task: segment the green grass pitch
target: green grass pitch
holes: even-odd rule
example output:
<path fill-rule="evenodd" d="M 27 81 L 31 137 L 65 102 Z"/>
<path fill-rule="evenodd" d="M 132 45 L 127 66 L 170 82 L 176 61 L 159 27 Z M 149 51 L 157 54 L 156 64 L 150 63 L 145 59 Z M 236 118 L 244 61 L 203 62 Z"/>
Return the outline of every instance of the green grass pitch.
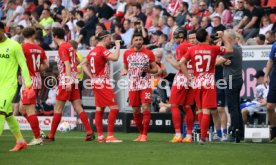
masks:
<path fill-rule="evenodd" d="M 3 135 L 0 138 L 0 165 L 41 165 L 45 164 L 54 165 L 69 165 L 73 164 L 80 165 L 156 165 L 229 165 L 276 165 L 276 143 L 264 143 L 260 144 L 244 143 L 237 144 L 231 143 L 211 143 L 201 146 L 196 143 L 186 144 L 182 143 L 174 144 L 167 142 L 172 138 L 173 134 L 157 133 L 150 133 L 148 136 L 149 141 L 145 143 L 133 142 L 131 141 L 138 135 L 133 133 L 115 133 L 116 137 L 121 138 L 125 142 L 118 144 L 99 144 L 95 141 L 91 142 L 83 142 L 84 132 L 80 132 L 74 131 L 66 133 L 57 133 L 55 142 L 45 144 L 41 146 L 32 146 L 25 150 L 15 153 L 8 152 L 9 149 L 12 148 L 15 142 L 10 132 L 4 131 Z M 30 141 L 32 137 L 32 133 L 29 131 L 23 131 L 23 134 L 28 141 Z"/>

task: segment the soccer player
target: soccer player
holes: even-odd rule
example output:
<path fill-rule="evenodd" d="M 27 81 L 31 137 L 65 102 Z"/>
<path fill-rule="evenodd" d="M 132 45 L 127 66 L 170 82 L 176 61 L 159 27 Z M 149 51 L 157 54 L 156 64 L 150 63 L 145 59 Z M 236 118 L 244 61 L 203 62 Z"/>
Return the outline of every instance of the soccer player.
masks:
<path fill-rule="evenodd" d="M 210 36 L 205 29 L 199 29 L 196 33 L 196 38 L 199 44 L 188 49 L 188 51 L 180 61 L 180 64 L 184 64 L 190 60 L 191 60 L 191 64 L 194 71 L 194 78 L 193 83 L 194 93 L 196 104 L 203 112 L 200 126 L 201 128 L 201 137 L 200 144 L 204 144 L 206 142 L 207 132 L 209 127 L 210 121 L 210 110 L 217 108 L 216 96 L 216 92 L 215 85 L 214 76 L 216 57 L 219 55 L 223 55 L 227 53 L 232 53 L 233 49 L 230 43 L 229 43 L 227 35 L 223 35 L 223 32 L 218 32 L 219 37 L 222 38 L 226 48 L 218 46 L 210 45 L 209 46 Z M 188 73 L 186 65 L 182 65 L 181 69 L 185 76 L 191 79 Z"/>
<path fill-rule="evenodd" d="M 4 127 L 5 120 L 7 122 L 11 132 L 16 139 L 16 144 L 13 149 L 9 150 L 15 152 L 27 148 L 27 144 L 23 137 L 19 128 L 19 124 L 13 114 L 12 105 L 12 101 L 16 92 L 17 88 L 17 80 L 18 64 L 22 70 L 22 74 L 24 78 L 24 82 L 26 87 L 26 92 L 24 93 L 30 97 L 28 98 L 33 98 L 31 87 L 32 86 L 28 69 L 21 45 L 18 44 L 18 43 L 7 38 L 4 33 L 4 24 L 0 21 L 0 135 L 2 134 Z"/>
<path fill-rule="evenodd" d="M 34 135 L 34 139 L 27 145 L 38 145 L 43 143 L 42 139 L 40 137 L 40 131 L 39 122 L 36 113 L 35 104 L 36 106 L 36 97 L 38 96 L 39 88 L 40 90 L 42 85 L 40 72 L 44 71 L 45 70 L 49 67 L 49 63 L 47 59 L 46 55 L 43 49 L 39 46 L 34 43 L 35 35 L 35 30 L 32 28 L 28 27 L 23 30 L 23 32 L 24 42 L 22 46 L 23 50 L 27 63 L 32 83 L 32 89 L 34 89 L 36 96 L 35 98 L 31 100 L 26 97 L 25 92 L 25 84 L 23 84 L 22 89 L 22 94 L 20 104 L 20 108 L 19 110 L 21 114 L 25 117 L 30 124 L 31 127 Z"/>
<path fill-rule="evenodd" d="M 193 105 L 194 101 L 193 91 L 189 84 L 188 80 L 182 72 L 181 73 L 180 67 L 178 62 L 183 56 L 187 51 L 189 47 L 194 46 L 188 42 L 187 41 L 187 33 L 186 29 L 180 27 L 174 31 L 174 38 L 176 43 L 181 43 L 177 48 L 176 50 L 175 57 L 177 61 L 173 60 L 171 55 L 167 55 L 166 60 L 176 69 L 180 71 L 175 75 L 173 83 L 171 90 L 171 94 L 169 102 L 170 102 L 171 106 L 172 119 L 174 124 L 175 131 L 175 135 L 171 141 L 169 142 L 176 143 L 184 141 L 182 142 L 192 142 L 192 132 L 193 128 L 194 116 L 193 112 L 191 108 L 191 105 Z M 185 116 L 184 120 L 187 127 L 187 132 L 186 136 L 183 140 L 181 134 L 181 115 L 179 107 L 182 106 L 185 112 Z M 192 68 L 188 66 L 190 75 L 192 77 L 193 72 Z"/>
<path fill-rule="evenodd" d="M 54 135 L 55 137 L 56 130 L 61 120 L 62 115 L 62 111 L 65 105 L 66 101 L 71 101 L 73 107 L 79 116 L 85 128 L 86 132 L 86 136 L 84 141 L 90 141 L 94 139 L 94 135 L 89 123 L 88 118 L 81 105 L 80 94 L 78 86 L 77 71 L 77 61 L 76 52 L 73 48 L 69 42 L 65 42 L 64 38 L 65 34 L 64 30 L 61 28 L 53 28 L 53 39 L 55 43 L 59 46 L 58 53 L 58 58 L 59 80 L 59 84 L 57 92 L 56 100 L 56 104 L 54 110 L 54 114 L 52 123 L 51 130 L 48 135 L 43 141 L 46 142 L 53 141 L 55 140 Z"/>
<path fill-rule="evenodd" d="M 146 142 L 147 140 L 147 135 L 149 127 L 151 116 L 150 109 L 152 92 L 151 87 L 151 74 L 154 74 L 158 72 L 158 69 L 155 62 L 155 58 L 153 52 L 143 47 L 143 37 L 141 33 L 134 33 L 132 37 L 132 44 L 133 48 L 126 50 L 124 54 L 124 66 L 121 72 L 121 75 L 124 75 L 128 74 L 129 80 L 129 105 L 132 107 L 133 111 L 134 120 L 139 131 L 140 135 L 133 141 Z"/>
<path fill-rule="evenodd" d="M 267 99 L 267 109 L 268 117 L 270 124 L 270 126 L 271 140 L 275 141 L 276 137 L 276 114 L 275 110 L 276 106 L 276 43 L 275 41 L 272 47 L 266 67 L 265 71 L 265 82 L 268 83 L 269 83 L 269 89 Z"/>
<path fill-rule="evenodd" d="M 110 81 L 110 65 L 109 61 L 117 61 L 119 57 L 120 53 L 120 40 L 115 41 L 116 50 L 114 54 L 109 51 L 106 47 L 110 45 L 111 41 L 111 35 L 107 31 L 103 31 L 97 35 L 97 40 L 99 41 L 96 47 L 90 51 L 88 55 L 81 64 L 85 73 L 91 78 L 92 82 L 92 87 L 94 94 L 95 98 L 96 110 L 95 119 L 98 136 L 98 142 L 117 143 L 122 142 L 122 140 L 119 140 L 113 136 L 114 126 L 119 109 L 117 104 L 116 97 L 112 88 L 112 85 Z M 108 118 L 108 133 L 107 138 L 104 137 L 103 132 L 103 122 L 102 120 L 105 108 L 108 106 L 110 110 Z M 89 65 L 90 71 L 89 70 L 87 65 Z"/>

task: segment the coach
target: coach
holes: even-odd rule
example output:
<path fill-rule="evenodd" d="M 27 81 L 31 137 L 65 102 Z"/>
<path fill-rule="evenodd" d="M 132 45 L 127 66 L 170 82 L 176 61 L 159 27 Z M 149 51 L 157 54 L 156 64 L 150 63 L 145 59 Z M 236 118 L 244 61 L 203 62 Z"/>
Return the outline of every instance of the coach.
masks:
<path fill-rule="evenodd" d="M 229 141 L 233 141 L 237 136 L 237 139 L 243 139 L 244 137 L 244 127 L 241 113 L 240 108 L 240 93 L 242 86 L 243 82 L 242 75 L 242 49 L 238 44 L 236 40 L 236 35 L 235 31 L 231 30 L 227 31 L 229 37 L 229 41 L 233 47 L 233 53 L 222 56 L 217 59 L 217 63 L 223 64 L 224 70 L 224 74 L 223 76 L 227 83 L 227 86 L 225 90 L 226 97 L 228 109 L 231 119 L 231 124 L 229 129 L 228 132 L 231 133 L 228 139 Z M 238 130 L 238 131 L 237 135 L 235 132 Z"/>
<path fill-rule="evenodd" d="M 275 140 L 276 134 L 276 114 L 275 110 L 276 104 L 276 43 L 275 41 L 272 47 L 266 67 L 265 80 L 268 84 L 269 82 L 269 90 L 267 98 L 267 108 L 268 118 L 270 125 L 271 131 L 270 129 L 271 136 L 270 136 L 273 141 Z"/>

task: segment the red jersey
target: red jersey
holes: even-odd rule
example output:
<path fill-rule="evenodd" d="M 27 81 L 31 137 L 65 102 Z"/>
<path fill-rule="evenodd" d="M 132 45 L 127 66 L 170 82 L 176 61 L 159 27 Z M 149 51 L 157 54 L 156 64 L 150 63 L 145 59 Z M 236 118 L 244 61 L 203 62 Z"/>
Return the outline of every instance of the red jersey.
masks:
<path fill-rule="evenodd" d="M 184 58 L 185 53 L 187 53 L 188 49 L 192 46 L 194 45 L 186 41 L 185 41 L 179 45 L 176 49 L 176 52 L 175 57 L 177 61 L 180 61 L 183 56 Z M 175 76 L 174 78 L 173 85 L 174 86 L 186 86 L 188 81 L 188 80 L 181 71 L 178 71 Z M 189 72 L 190 76 L 193 76 L 193 72 L 192 67 L 190 64 L 190 60 L 187 64 L 188 74 Z"/>
<path fill-rule="evenodd" d="M 61 83 L 64 83 L 66 79 L 65 79 L 66 74 L 66 70 L 64 62 L 67 61 L 69 61 L 71 65 L 71 75 L 72 83 L 78 83 L 77 74 L 78 74 L 77 69 L 77 65 L 76 61 L 77 57 L 76 52 L 73 48 L 70 43 L 66 42 L 63 42 L 59 47 L 58 51 L 57 62 L 58 67 L 59 71 L 59 80 L 61 84 L 59 85 L 64 85 Z"/>
<path fill-rule="evenodd" d="M 91 73 L 93 78 L 92 81 L 105 81 L 110 79 L 110 64 L 107 58 L 112 54 L 108 49 L 102 46 L 97 46 L 92 50 L 90 51 L 86 58 L 89 62 L 90 68 Z"/>
<path fill-rule="evenodd" d="M 215 65 L 216 61 L 216 57 L 219 55 L 223 55 L 226 53 L 226 49 L 223 47 L 213 45 L 205 44 L 200 44 L 189 48 L 189 49 L 187 53 L 184 56 L 187 61 L 191 60 L 191 64 L 194 71 L 194 75 L 196 79 L 196 80 L 200 80 L 201 83 L 203 81 L 208 82 L 214 82 Z"/>
<path fill-rule="evenodd" d="M 143 69 L 148 66 L 150 66 L 150 62 L 151 63 L 155 61 L 155 58 L 153 52 L 145 48 L 143 48 L 139 51 L 134 50 L 133 48 L 126 51 L 125 50 L 124 57 L 124 63 L 127 67 L 128 68 L 128 72 L 129 80 L 130 80 L 129 87 L 130 91 L 136 91 L 144 89 L 151 88 L 151 84 L 150 80 L 151 78 L 151 74 L 147 73 L 146 74 L 144 77 L 142 77 Z"/>
<path fill-rule="evenodd" d="M 41 62 L 42 64 L 44 60 L 47 60 L 47 57 L 44 50 L 39 46 L 35 44 L 29 43 L 24 43 L 22 46 L 23 50 L 26 60 L 32 83 L 32 87 L 35 89 L 41 89 L 41 85 L 42 85 L 41 81 L 40 68 Z"/>

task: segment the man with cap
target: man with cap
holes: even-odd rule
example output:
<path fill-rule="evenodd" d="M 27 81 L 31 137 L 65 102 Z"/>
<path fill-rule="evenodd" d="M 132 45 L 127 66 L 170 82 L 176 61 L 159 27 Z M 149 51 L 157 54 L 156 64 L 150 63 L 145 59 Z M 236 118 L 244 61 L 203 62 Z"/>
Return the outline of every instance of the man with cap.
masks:
<path fill-rule="evenodd" d="M 255 98 L 252 102 L 248 102 L 241 104 L 242 112 L 242 116 L 244 123 L 247 123 L 248 115 L 252 116 L 255 112 L 261 112 L 266 111 L 267 100 L 267 96 L 269 88 L 265 83 L 264 78 L 265 74 L 262 70 L 258 70 L 254 77 L 257 81 L 257 85 L 255 91 Z"/>

